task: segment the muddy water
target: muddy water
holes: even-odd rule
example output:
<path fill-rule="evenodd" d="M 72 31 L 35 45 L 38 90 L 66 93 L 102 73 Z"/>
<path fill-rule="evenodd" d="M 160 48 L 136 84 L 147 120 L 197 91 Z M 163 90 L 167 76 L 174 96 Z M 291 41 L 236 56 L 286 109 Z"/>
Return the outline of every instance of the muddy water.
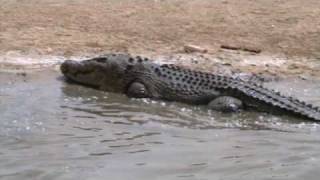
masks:
<path fill-rule="evenodd" d="M 59 73 L 53 70 L 49 70 L 41 72 L 21 74 L 0 73 L 0 179 L 137 179 L 141 180 L 160 179 L 202 179 L 318 179 L 320 166 L 320 129 L 319 124 L 285 116 L 280 117 L 266 114 L 249 112 L 237 114 L 223 114 L 211 111 L 203 107 L 198 107 L 182 104 L 158 101 L 130 99 L 122 95 L 102 92 L 72 84 L 66 84 Z M 286 83 L 274 83 L 268 85 L 319 105 L 320 103 L 319 82 L 290 81 Z"/>

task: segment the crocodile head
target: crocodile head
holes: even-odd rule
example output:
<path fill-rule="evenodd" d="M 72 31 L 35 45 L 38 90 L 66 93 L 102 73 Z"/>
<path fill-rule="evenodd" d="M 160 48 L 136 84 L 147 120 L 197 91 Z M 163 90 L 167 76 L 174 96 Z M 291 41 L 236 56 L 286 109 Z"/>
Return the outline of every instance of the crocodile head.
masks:
<path fill-rule="evenodd" d="M 124 82 L 124 78 L 127 68 L 132 64 L 129 60 L 128 56 L 122 55 L 114 55 L 110 56 L 105 56 L 81 61 L 67 60 L 63 62 L 60 68 L 65 77 L 70 80 L 81 84 L 86 85 L 105 90 L 115 92 L 119 92 L 123 91 L 126 85 Z"/>

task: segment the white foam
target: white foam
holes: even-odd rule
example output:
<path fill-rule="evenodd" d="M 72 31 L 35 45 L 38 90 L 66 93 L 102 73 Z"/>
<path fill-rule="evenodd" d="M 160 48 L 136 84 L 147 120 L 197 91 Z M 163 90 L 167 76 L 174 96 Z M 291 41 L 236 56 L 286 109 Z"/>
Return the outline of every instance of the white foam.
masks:
<path fill-rule="evenodd" d="M 66 58 L 67 57 L 56 55 L 44 55 L 33 53 L 35 54 L 25 54 L 18 51 L 9 51 L 3 54 L 0 54 L 0 67 L 10 68 L 11 66 L 25 68 L 35 68 L 46 67 L 55 65 L 60 64 L 67 59 L 77 60 L 81 60 L 85 59 L 85 56 L 74 56 Z"/>
<path fill-rule="evenodd" d="M 259 55 L 261 56 L 249 56 L 243 59 L 242 62 L 243 64 L 254 65 L 260 66 L 263 65 L 268 65 L 277 66 L 279 67 L 283 65 L 288 62 L 288 60 L 284 58 L 278 57 L 274 57 Z"/>

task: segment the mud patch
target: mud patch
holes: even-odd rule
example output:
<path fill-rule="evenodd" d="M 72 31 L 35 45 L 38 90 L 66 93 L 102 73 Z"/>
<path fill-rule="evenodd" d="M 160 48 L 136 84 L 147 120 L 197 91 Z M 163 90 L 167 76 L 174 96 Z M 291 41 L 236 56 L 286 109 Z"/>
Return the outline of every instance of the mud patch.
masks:
<path fill-rule="evenodd" d="M 49 0 L 10 1 L 0 0 L 0 53 L 5 56 L 16 52 L 32 64 L 37 64 L 37 59 L 42 65 L 42 62 L 55 63 L 55 56 L 64 58 L 98 55 L 108 52 L 128 52 L 134 54 L 150 56 L 175 55 L 185 44 L 193 44 L 206 48 L 211 61 L 218 59 L 225 65 L 230 65 L 245 72 L 298 75 L 308 71 L 306 75 L 318 76 L 319 66 L 313 66 L 313 63 L 319 63 L 320 41 L 319 42 L 320 23 L 319 19 L 320 13 L 318 0 L 311 0 L 307 3 L 302 0 L 294 0 L 290 1 L 274 0 L 241 1 L 235 0 L 193 0 L 189 1 L 177 0 L 151 1 L 147 0 L 137 1 L 126 0 L 120 1 L 104 1 L 94 0 L 89 3 L 83 0 L 75 1 Z M 225 45 L 244 48 L 257 49 L 262 52 L 257 56 L 253 55 L 245 55 L 240 51 L 225 51 L 220 48 Z M 197 67 L 213 72 L 213 66 L 201 63 Z M 2 58 L 1 61 L 7 65 L 17 64 L 14 59 Z M 41 55 L 34 58 L 27 58 L 35 54 Z"/>

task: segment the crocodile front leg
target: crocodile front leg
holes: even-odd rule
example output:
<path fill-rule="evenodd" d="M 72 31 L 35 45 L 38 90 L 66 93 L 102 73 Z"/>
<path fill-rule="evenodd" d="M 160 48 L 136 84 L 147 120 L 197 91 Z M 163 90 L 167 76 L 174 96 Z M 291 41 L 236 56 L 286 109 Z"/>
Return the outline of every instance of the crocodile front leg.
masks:
<path fill-rule="evenodd" d="M 242 101 L 236 98 L 229 96 L 221 96 L 214 99 L 208 104 L 209 108 L 215 110 L 225 112 L 236 112 L 243 108 L 243 104 Z"/>
<path fill-rule="evenodd" d="M 139 98 L 146 98 L 150 97 L 144 84 L 138 82 L 134 82 L 130 84 L 127 90 L 126 94 L 128 97 Z"/>

